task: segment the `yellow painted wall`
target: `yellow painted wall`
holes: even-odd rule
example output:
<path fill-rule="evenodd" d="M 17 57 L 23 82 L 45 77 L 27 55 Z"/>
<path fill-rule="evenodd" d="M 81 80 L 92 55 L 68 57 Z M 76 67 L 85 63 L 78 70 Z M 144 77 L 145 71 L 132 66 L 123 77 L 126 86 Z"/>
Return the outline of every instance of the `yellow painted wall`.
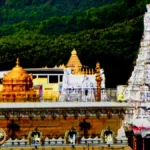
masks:
<path fill-rule="evenodd" d="M 33 81 L 34 86 L 42 85 L 43 93 L 43 100 L 48 101 L 57 101 L 58 100 L 59 92 L 59 84 L 57 83 L 52 83 L 48 84 L 47 79 L 48 78 L 35 78 Z"/>
<path fill-rule="evenodd" d="M 41 85 L 49 83 L 47 82 L 47 78 L 36 78 L 34 79 L 33 80 L 33 84 L 36 85 Z"/>
<path fill-rule="evenodd" d="M 51 84 L 44 84 L 43 87 L 43 99 L 46 101 L 52 100 L 53 101 L 57 101 L 58 100 L 59 92 L 59 88 L 58 84 L 53 84 L 55 83 Z"/>

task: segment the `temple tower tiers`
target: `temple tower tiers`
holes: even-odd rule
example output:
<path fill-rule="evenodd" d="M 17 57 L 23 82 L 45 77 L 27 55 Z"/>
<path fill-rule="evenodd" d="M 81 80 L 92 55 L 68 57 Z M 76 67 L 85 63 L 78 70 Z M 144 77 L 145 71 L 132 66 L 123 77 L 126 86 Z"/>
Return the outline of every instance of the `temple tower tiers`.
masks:
<path fill-rule="evenodd" d="M 136 60 L 136 64 L 129 80 L 128 81 L 128 86 L 126 92 L 127 96 L 127 100 L 129 101 L 146 102 L 150 102 L 150 89 L 149 91 L 150 83 L 150 5 L 147 5 L 147 11 L 144 16 L 144 33 L 141 41 L 138 55 Z"/>
<path fill-rule="evenodd" d="M 125 118 L 125 124 L 130 127 L 131 124 L 134 132 L 134 135 L 141 135 L 143 139 L 144 138 L 147 138 L 147 134 L 149 134 L 150 124 L 150 113 L 148 110 L 148 109 L 150 106 L 150 5 L 147 5 L 147 11 L 144 16 L 144 33 L 141 41 L 138 55 L 136 60 L 136 64 L 132 73 L 131 76 L 128 81 L 128 85 L 126 91 L 126 98 L 130 106 L 131 105 L 133 108 L 133 110 L 131 110 L 127 111 L 127 115 Z M 134 145 L 138 144 L 137 143 L 136 141 Z M 134 150 L 136 149 L 135 147 Z"/>
<path fill-rule="evenodd" d="M 35 101 L 39 101 L 39 97 L 35 90 L 33 88 L 33 83 L 32 81 L 33 79 L 31 74 L 27 74 L 27 73 L 19 64 L 19 60 L 17 57 L 16 65 L 8 74 L 4 74 L 3 79 L 3 83 L 2 81 L 3 86 L 2 91 L 0 93 L 0 101 L 3 102 L 16 102 Z"/>

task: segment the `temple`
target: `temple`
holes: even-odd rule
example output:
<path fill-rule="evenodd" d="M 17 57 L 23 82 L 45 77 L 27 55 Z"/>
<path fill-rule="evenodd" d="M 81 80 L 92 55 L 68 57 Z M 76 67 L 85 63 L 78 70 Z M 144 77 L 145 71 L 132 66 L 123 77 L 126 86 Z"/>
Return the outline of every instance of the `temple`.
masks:
<path fill-rule="evenodd" d="M 126 128 L 132 129 L 134 133 L 134 140 L 133 144 L 134 146 L 134 150 L 141 149 L 141 150 L 145 150 L 150 149 L 148 142 L 150 141 L 150 136 L 149 138 L 150 132 L 150 114 L 149 110 L 150 106 L 150 59 L 150 51 L 149 47 L 150 43 L 150 5 L 146 5 L 147 11 L 144 16 L 144 33 L 141 40 L 138 56 L 136 60 L 136 65 L 135 65 L 132 73 L 131 76 L 128 81 L 128 85 L 124 87 L 124 98 L 133 109 L 128 110 L 125 121 Z"/>
<path fill-rule="evenodd" d="M 105 78 L 104 69 L 102 69 L 98 61 L 92 69 L 82 64 L 75 49 L 71 52 L 71 55 L 66 65 L 55 66 L 54 68 L 31 68 L 23 69 L 19 64 L 19 59 L 17 59 L 16 65 L 12 70 L 1 72 L 0 76 L 2 79 L 0 94 L 0 126 L 3 130 L 0 130 L 1 142 L 9 146 L 16 142 L 18 147 L 24 141 L 23 145 L 32 144 L 37 140 L 39 145 L 41 142 L 41 138 L 45 145 L 73 144 L 101 144 L 111 146 L 116 144 L 123 148 L 128 145 L 132 147 L 135 150 L 149 150 L 148 144 L 150 132 L 149 110 L 150 92 L 150 81 L 149 83 L 150 75 L 150 58 L 149 46 L 150 42 L 150 5 L 147 5 L 147 11 L 144 16 L 144 33 L 135 66 L 127 85 L 117 86 L 117 93 L 111 94 L 107 90 L 105 86 Z M 14 131 L 11 126 L 16 126 Z M 6 132 L 7 137 L 3 136 Z"/>
<path fill-rule="evenodd" d="M 30 101 L 34 102 L 39 101 L 39 96 L 33 88 L 33 79 L 31 74 L 27 74 L 27 72 L 21 67 L 20 67 L 19 63 L 19 59 L 17 59 L 16 65 L 11 71 L 6 74 L 4 74 L 2 83 L 3 85 L 2 91 L 0 93 L 0 102 L 27 102 L 25 101 L 32 102 Z"/>
<path fill-rule="evenodd" d="M 102 138 L 103 134 L 100 134 L 109 126 L 112 132 L 113 141 L 119 140 L 123 140 L 122 138 L 116 139 L 117 134 L 122 125 L 122 121 L 125 110 L 128 106 L 127 103 L 119 103 L 112 99 L 108 99 L 105 84 L 105 79 L 104 70 L 100 67 L 99 61 L 94 68 L 84 67 L 81 63 L 77 54 L 77 51 L 74 49 L 66 66 L 61 64 L 60 67 L 35 69 L 36 68 L 24 69 L 19 65 L 19 59 L 17 59 L 16 65 L 11 71 L 6 71 L 3 77 L 1 88 L 0 97 L 1 105 L 0 103 L 1 128 L 7 133 L 7 139 L 19 139 L 23 137 L 27 139 L 29 144 L 34 141 L 33 132 L 35 128 L 41 133 L 35 138 L 40 139 L 41 135 L 43 139 L 52 142 L 55 138 L 55 143 L 59 142 L 61 136 L 61 142 L 68 143 L 68 132 L 72 126 L 75 130 L 73 132 L 75 136 L 78 136 L 78 143 L 87 143 L 87 140 L 99 142 L 107 142 L 107 135 L 103 141 Z M 20 130 L 14 132 L 14 135 L 10 132 L 11 124 L 16 124 Z M 59 79 L 62 73 L 62 80 Z M 127 145 L 127 139 L 124 139 L 124 140 Z M 37 76 L 37 71 L 41 71 Z M 27 73 L 29 72 L 33 75 Z M 52 73 L 45 74 L 49 72 Z"/>

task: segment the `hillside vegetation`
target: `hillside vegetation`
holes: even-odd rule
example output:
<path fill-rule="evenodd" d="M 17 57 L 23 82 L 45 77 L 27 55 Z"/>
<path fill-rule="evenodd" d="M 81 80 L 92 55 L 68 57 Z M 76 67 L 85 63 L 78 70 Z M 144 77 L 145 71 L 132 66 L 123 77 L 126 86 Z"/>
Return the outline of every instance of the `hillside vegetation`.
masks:
<path fill-rule="evenodd" d="M 148 0 L 143 1 L 137 0 L 82 0 L 7 0 L 1 0 L 0 3 L 0 66 L 1 70 L 11 69 L 14 66 L 16 58 L 19 57 L 23 67 L 43 67 L 47 65 L 49 67 L 54 67 L 55 65 L 66 64 L 73 48 L 76 49 L 83 65 L 87 65 L 94 68 L 97 61 L 101 62 L 101 67 L 104 68 L 106 76 L 106 83 L 107 87 L 114 87 L 119 84 L 125 84 L 129 77 L 138 52 L 139 46 L 143 31 L 143 17 Z"/>

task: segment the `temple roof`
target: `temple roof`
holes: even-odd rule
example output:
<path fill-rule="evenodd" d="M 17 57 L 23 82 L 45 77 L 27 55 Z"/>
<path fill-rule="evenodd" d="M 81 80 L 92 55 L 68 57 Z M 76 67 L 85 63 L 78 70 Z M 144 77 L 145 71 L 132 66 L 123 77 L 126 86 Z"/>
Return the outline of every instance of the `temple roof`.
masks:
<path fill-rule="evenodd" d="M 2 80 L 5 80 L 6 78 L 9 79 L 7 78 L 12 79 L 19 79 L 20 77 L 24 78 L 28 77 L 28 75 L 26 71 L 19 65 L 19 60 L 17 57 L 16 66 L 9 72 L 7 73 L 9 74 L 4 74 L 4 79 Z"/>
<path fill-rule="evenodd" d="M 71 56 L 66 66 L 69 67 L 73 67 L 74 66 L 78 67 L 82 67 L 82 65 L 78 57 L 77 52 L 74 48 L 72 52 L 71 51 Z"/>

